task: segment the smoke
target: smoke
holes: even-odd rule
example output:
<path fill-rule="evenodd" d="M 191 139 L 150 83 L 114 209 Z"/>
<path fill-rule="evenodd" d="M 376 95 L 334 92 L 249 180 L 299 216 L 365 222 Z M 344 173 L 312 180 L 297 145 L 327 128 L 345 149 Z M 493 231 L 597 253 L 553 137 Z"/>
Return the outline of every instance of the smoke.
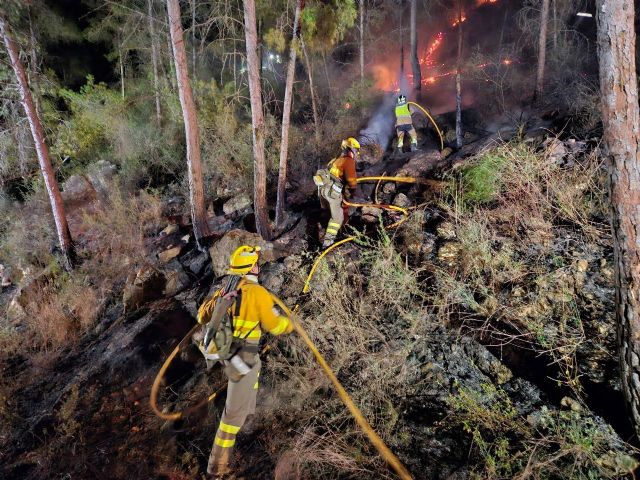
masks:
<path fill-rule="evenodd" d="M 371 117 L 366 127 L 359 132 L 358 139 L 362 145 L 379 145 L 382 149 L 386 150 L 394 133 L 395 114 L 394 109 L 396 94 L 387 94 L 381 104 Z"/>

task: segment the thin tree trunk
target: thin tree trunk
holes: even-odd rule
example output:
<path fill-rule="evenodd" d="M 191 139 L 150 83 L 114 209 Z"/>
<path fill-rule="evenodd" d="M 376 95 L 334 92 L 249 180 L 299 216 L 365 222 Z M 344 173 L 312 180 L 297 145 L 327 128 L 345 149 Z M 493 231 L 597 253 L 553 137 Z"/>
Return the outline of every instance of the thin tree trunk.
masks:
<path fill-rule="evenodd" d="M 154 90 L 155 97 L 156 119 L 157 125 L 161 126 L 161 103 L 159 82 L 158 61 L 158 48 L 154 24 L 155 20 L 153 10 L 153 0 L 148 0 L 148 12 L 149 30 L 151 39 L 152 59 Z"/>
<path fill-rule="evenodd" d="M 121 86 L 121 94 L 122 100 L 125 100 L 125 94 L 124 71 L 124 67 L 122 49 L 119 49 L 119 66 L 120 70 Z"/>
<path fill-rule="evenodd" d="M 38 116 L 24 70 L 19 57 L 18 49 L 12 37 L 10 28 L 4 17 L 0 14 L 0 31 L 19 85 L 21 100 L 29 122 L 40 165 L 51 206 L 59 242 L 63 258 L 64 267 L 69 271 L 73 268 L 74 258 L 74 248 L 64 209 L 64 205 L 50 160 L 47 146 L 45 142 L 43 129 Z"/>
<path fill-rule="evenodd" d="M 179 0 L 167 0 L 167 7 L 170 32 L 176 69 L 176 76 L 180 101 L 184 120 L 187 149 L 188 175 L 192 221 L 195 239 L 199 249 L 204 251 L 204 239 L 210 235 L 210 230 L 207 222 L 202 171 L 199 133 L 196 110 L 188 75 L 187 58 L 184 43 L 184 37 L 181 20 Z"/>
<path fill-rule="evenodd" d="M 364 20 L 365 0 L 360 0 L 359 23 L 359 38 L 360 46 L 359 50 L 360 70 L 360 75 L 361 85 L 363 85 L 364 79 L 364 25 Z"/>
<path fill-rule="evenodd" d="M 541 15 L 541 20 L 538 49 L 539 49 L 536 83 L 534 95 L 534 101 L 542 101 L 544 90 L 544 77 L 546 53 L 546 47 L 548 23 L 550 0 L 543 0 Z"/>
<path fill-rule="evenodd" d="M 553 0 L 553 39 L 554 51 L 558 52 L 557 51 L 558 37 L 557 10 L 557 0 Z"/>
<path fill-rule="evenodd" d="M 168 52 L 169 62 L 170 74 L 169 76 L 172 90 L 175 92 L 177 89 L 177 85 L 176 80 L 177 76 L 174 59 L 172 51 L 172 45 L 170 31 L 167 37 Z"/>
<path fill-rule="evenodd" d="M 597 0 L 598 47 L 602 116 L 604 131 L 603 139 L 609 159 L 609 191 L 612 204 L 612 229 L 614 244 L 614 259 L 616 279 L 616 309 L 622 386 L 630 411 L 636 434 L 640 436 L 640 305 L 640 218 L 640 118 L 638 110 L 638 94 L 636 72 L 636 44 L 634 26 L 634 2 L 623 0 Z"/>
<path fill-rule="evenodd" d="M 300 17 L 303 6 L 303 0 L 297 0 L 293 27 L 292 38 L 290 46 L 290 53 L 286 79 L 283 112 L 280 155 L 279 162 L 279 171 L 277 191 L 276 214 L 276 227 L 281 226 L 284 220 L 284 213 L 286 189 L 287 173 L 288 143 L 290 120 L 290 115 L 292 106 L 296 59 L 298 33 Z"/>
<path fill-rule="evenodd" d="M 303 36 L 300 36 L 301 45 L 301 49 L 305 58 L 306 68 L 308 75 L 310 90 L 312 108 L 313 118 L 314 118 L 315 136 L 316 141 L 319 145 L 321 139 L 319 118 L 316 101 L 316 98 L 313 80 L 313 75 L 312 71 L 311 64 L 305 44 Z"/>
<path fill-rule="evenodd" d="M 326 51 L 322 48 L 322 56 L 325 74 L 330 94 L 332 90 L 332 84 L 328 70 L 326 55 Z"/>
<path fill-rule="evenodd" d="M 265 125 L 263 116 L 260 77 L 260 65 L 257 54 L 258 50 L 255 4 L 254 0 L 244 0 L 244 17 L 248 74 L 252 119 L 254 162 L 254 207 L 257 233 L 265 240 L 271 240 L 271 228 L 268 215 L 266 196 L 266 180 L 265 139 Z"/>
<path fill-rule="evenodd" d="M 421 77 L 421 73 L 417 50 L 417 15 L 417 0 L 411 0 L 410 41 L 411 59 L 413 78 L 413 87 L 418 96 L 420 95 L 422 78 Z"/>
<path fill-rule="evenodd" d="M 457 148 L 461 148 L 463 145 L 462 121 L 461 110 L 462 103 L 461 88 L 462 51 L 463 42 L 462 27 L 462 0 L 458 0 L 458 41 L 456 79 L 456 144 Z"/>

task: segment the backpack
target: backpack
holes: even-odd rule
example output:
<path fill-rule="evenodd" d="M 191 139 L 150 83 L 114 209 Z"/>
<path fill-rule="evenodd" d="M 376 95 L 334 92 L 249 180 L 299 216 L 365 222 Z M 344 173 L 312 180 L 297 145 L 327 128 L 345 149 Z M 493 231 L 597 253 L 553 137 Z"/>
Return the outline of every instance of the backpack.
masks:
<path fill-rule="evenodd" d="M 244 338 L 234 338 L 234 327 L 233 322 L 234 316 L 239 316 L 241 303 L 241 288 L 245 281 L 237 275 L 231 275 L 222 289 L 218 290 L 210 300 L 200 308 L 210 308 L 213 304 L 213 310 L 209 322 L 205 324 L 203 340 L 199 347 L 207 363 L 207 368 L 211 368 L 216 362 L 222 362 L 229 359 L 238 353 L 240 345 L 244 342 Z"/>
<path fill-rule="evenodd" d="M 316 172 L 313 178 L 314 182 L 320 191 L 321 187 L 329 186 L 333 189 L 339 194 L 341 194 L 343 189 L 342 181 L 331 172 L 335 163 L 338 158 L 334 158 L 328 163 L 327 168 L 319 169 Z"/>

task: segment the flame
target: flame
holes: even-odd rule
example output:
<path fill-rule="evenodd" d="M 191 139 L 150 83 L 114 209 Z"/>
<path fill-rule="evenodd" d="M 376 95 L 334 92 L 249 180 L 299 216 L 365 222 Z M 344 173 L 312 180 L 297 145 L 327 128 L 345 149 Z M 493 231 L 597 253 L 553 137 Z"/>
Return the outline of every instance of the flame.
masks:
<path fill-rule="evenodd" d="M 419 60 L 420 65 L 432 66 L 436 65 L 432 57 L 441 44 L 442 44 L 444 35 L 443 32 L 438 32 L 435 38 L 429 46 L 425 52 L 424 56 L 421 58 Z"/>
<path fill-rule="evenodd" d="M 504 59 L 502 63 L 507 66 L 512 64 L 513 62 L 513 61 L 509 59 Z"/>
<path fill-rule="evenodd" d="M 493 4 L 497 3 L 498 0 L 477 0 L 476 2 L 476 6 L 480 7 L 480 6 L 488 4 Z"/>
<path fill-rule="evenodd" d="M 348 102 L 347 101 L 344 105 L 344 107 L 347 111 L 348 110 L 351 108 L 351 104 Z"/>
<path fill-rule="evenodd" d="M 467 18 L 465 13 L 463 13 L 461 17 L 462 18 L 456 18 L 454 22 L 453 22 L 451 26 L 454 27 L 455 27 L 460 24 L 458 23 L 463 23 L 465 22 Z"/>

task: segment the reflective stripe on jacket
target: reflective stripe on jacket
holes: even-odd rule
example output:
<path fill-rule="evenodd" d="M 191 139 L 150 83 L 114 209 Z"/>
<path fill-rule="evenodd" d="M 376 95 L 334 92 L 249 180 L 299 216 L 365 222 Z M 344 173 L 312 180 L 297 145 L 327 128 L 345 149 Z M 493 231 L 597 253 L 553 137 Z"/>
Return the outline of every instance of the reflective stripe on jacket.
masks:
<path fill-rule="evenodd" d="M 293 326 L 287 317 L 281 314 L 275 305 L 271 296 L 267 289 L 257 283 L 257 278 L 252 275 L 246 275 L 246 280 L 239 290 L 235 301 L 231 308 L 233 316 L 234 337 L 246 339 L 256 344 L 264 331 L 276 335 L 292 332 Z M 211 299 L 202 304 L 198 312 L 198 323 L 205 324 L 210 321 L 216 302 L 220 295 L 220 290 L 217 290 Z"/>
<path fill-rule="evenodd" d="M 330 174 L 334 176 L 351 188 L 355 188 L 357 185 L 357 181 L 355 160 L 351 157 L 347 155 L 343 155 L 328 164 Z"/>
<path fill-rule="evenodd" d="M 412 124 L 411 112 L 408 104 L 404 104 L 406 105 L 396 106 L 395 108 L 396 122 L 396 126 Z"/>

